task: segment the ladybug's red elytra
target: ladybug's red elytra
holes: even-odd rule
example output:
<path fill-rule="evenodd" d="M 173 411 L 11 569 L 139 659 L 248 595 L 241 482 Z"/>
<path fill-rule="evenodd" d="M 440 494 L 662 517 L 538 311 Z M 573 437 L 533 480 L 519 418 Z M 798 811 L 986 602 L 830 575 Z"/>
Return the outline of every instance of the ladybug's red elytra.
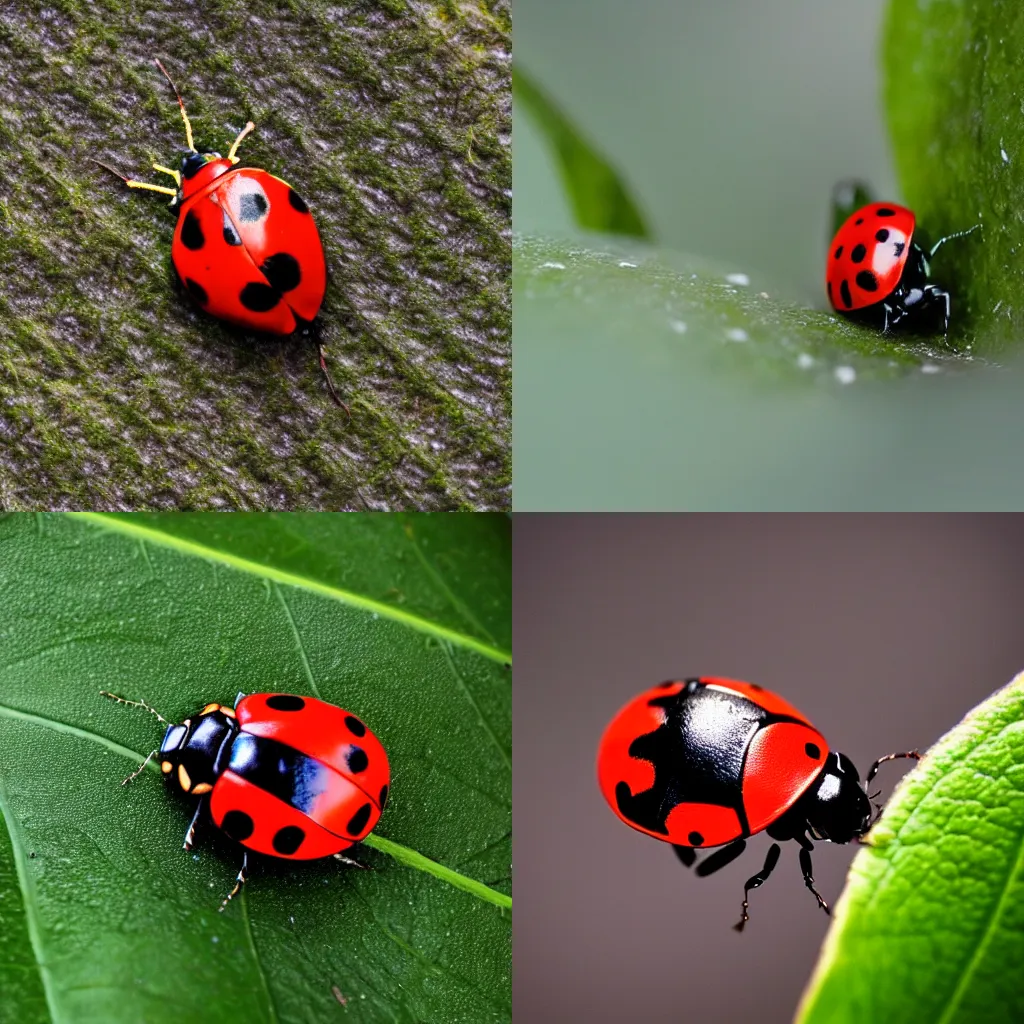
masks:
<path fill-rule="evenodd" d="M 950 317 L 950 296 L 946 291 L 929 280 L 931 258 L 945 241 L 969 234 L 975 227 L 943 237 L 928 251 L 914 240 L 916 217 L 908 208 L 892 203 L 875 202 L 861 207 L 849 216 L 836 233 L 829 251 L 826 273 L 826 290 L 830 303 L 836 311 L 880 327 L 885 334 L 899 327 L 914 330 L 927 330 L 941 322 L 944 335 L 948 333 Z"/>
<path fill-rule="evenodd" d="M 206 811 L 213 824 L 246 849 L 235 886 L 221 904 L 221 911 L 246 881 L 248 850 L 293 861 L 333 857 L 355 864 L 339 854 L 372 832 L 386 803 L 390 778 L 388 758 L 380 741 L 358 717 L 338 707 L 314 698 L 282 693 L 239 694 L 234 707 L 211 702 L 181 724 L 170 723 L 146 704 L 101 691 L 106 696 L 122 704 L 144 708 L 168 726 L 161 745 L 125 783 L 136 777 L 153 757 L 159 757 L 161 772 L 187 794 L 200 797 L 183 846 L 190 850 L 197 825 Z"/>
<path fill-rule="evenodd" d="M 179 213 L 171 253 L 175 273 L 195 303 L 208 314 L 247 329 L 277 335 L 289 335 L 300 329 L 311 334 L 326 291 L 326 262 L 316 224 L 305 201 L 288 183 L 260 168 L 238 167 L 237 147 L 255 126 L 250 120 L 232 143 L 227 155 L 195 148 L 191 126 L 180 93 L 159 59 L 154 61 L 174 89 L 185 125 L 188 150 L 182 155 L 179 170 L 153 163 L 154 169 L 175 179 L 175 188 L 130 179 L 99 161 L 94 161 L 118 176 L 128 187 L 153 191 L 172 196 L 170 206 Z M 322 347 L 318 343 L 321 366 L 333 400 L 342 407 L 328 375 Z"/>
<path fill-rule="evenodd" d="M 699 864 L 695 873 L 706 877 L 741 855 L 748 837 L 765 830 L 772 839 L 797 841 L 804 882 L 827 914 L 830 909 L 813 886 L 811 855 L 814 840 L 847 843 L 866 834 L 872 824 L 871 803 L 850 758 L 833 750 L 805 716 L 779 696 L 754 684 L 715 676 L 666 682 L 635 697 L 613 718 L 600 741 L 597 766 L 600 789 L 613 810 L 628 826 L 672 845 L 686 867 L 695 864 L 697 848 L 722 847 Z M 779 860 L 780 846 L 773 842 L 761 871 L 745 882 L 740 931 L 748 920 L 748 892 L 764 883 Z M 870 783 L 882 762 L 898 758 L 919 758 L 917 751 L 886 755 L 871 766 L 865 784 Z"/>

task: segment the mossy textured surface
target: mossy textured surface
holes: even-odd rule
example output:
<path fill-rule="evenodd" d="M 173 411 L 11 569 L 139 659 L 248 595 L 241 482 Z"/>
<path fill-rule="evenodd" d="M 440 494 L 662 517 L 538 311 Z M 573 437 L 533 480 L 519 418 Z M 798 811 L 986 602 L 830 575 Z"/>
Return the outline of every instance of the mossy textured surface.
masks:
<path fill-rule="evenodd" d="M 0 508 L 430 508 L 508 508 L 511 488 L 510 239 L 510 5 L 507 0 L 390 0 L 378 2 L 116 2 L 112 0 L 29 1 L 0 8 Z M 169 251 L 176 218 L 158 193 L 131 192 L 86 158 L 95 156 L 133 177 L 155 180 L 151 162 L 176 164 L 185 140 L 175 98 L 151 60 L 159 55 L 183 91 L 199 147 L 223 150 L 249 118 L 258 126 L 239 151 L 243 162 L 286 178 L 311 205 L 324 243 L 330 279 L 321 317 L 328 364 L 351 418 L 330 403 L 310 342 L 249 336 L 202 315 L 173 285 Z"/>

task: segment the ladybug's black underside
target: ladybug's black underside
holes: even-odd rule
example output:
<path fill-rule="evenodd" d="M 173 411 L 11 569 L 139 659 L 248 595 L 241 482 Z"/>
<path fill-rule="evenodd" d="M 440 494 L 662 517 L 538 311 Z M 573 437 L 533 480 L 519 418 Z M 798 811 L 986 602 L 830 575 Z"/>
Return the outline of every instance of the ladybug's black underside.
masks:
<path fill-rule="evenodd" d="M 895 289 L 878 303 L 844 314 L 889 334 L 896 329 L 925 334 L 941 329 L 944 334 L 948 332 L 950 309 L 949 293 L 929 281 L 928 253 L 913 239 L 909 245 L 909 254 L 899 281 Z"/>
<path fill-rule="evenodd" d="M 652 832 L 667 834 L 666 820 L 671 811 L 681 802 L 712 804 L 733 809 L 739 818 L 743 836 L 751 835 L 742 798 L 742 780 L 745 757 L 752 738 L 758 730 L 776 722 L 803 722 L 789 716 L 774 715 L 739 694 L 707 687 L 694 679 L 679 693 L 649 700 L 650 706 L 663 708 L 667 719 L 658 729 L 634 739 L 629 748 L 630 755 L 650 762 L 654 766 L 655 778 L 652 787 L 634 795 L 625 781 L 617 784 L 615 793 L 619 811 L 630 821 Z"/>

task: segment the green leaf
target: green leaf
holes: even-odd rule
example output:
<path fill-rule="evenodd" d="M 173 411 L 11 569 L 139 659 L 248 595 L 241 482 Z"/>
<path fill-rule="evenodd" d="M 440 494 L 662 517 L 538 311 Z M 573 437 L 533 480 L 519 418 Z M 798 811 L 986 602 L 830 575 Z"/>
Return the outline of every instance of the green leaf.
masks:
<path fill-rule="evenodd" d="M 924 1020 L 948 1024 L 1015 1024 L 1024 1018 L 1024 984 L 1019 967 L 1024 960 L 1024 673 L 977 708 L 930 750 L 917 768 L 905 778 L 870 836 L 872 844 L 858 854 L 798 1018 L 799 1024 L 861 1024 L 866 1021 Z"/>
<path fill-rule="evenodd" d="M 511 724 L 509 523 L 506 516 L 211 516 L 9 516 L 0 519 L 0 908 L 0 1022 L 273 1022 L 348 1020 L 363 1022 L 509 1021 L 510 1007 Z M 153 767 L 124 789 L 119 783 L 161 739 L 161 728 L 150 716 L 102 699 L 100 688 L 144 700 L 177 721 L 211 700 L 232 701 L 237 692 L 272 688 L 321 696 L 364 717 L 389 750 L 392 798 L 360 858 L 374 870 L 359 871 L 331 861 L 291 864 L 265 858 L 253 870 L 250 883 L 222 915 L 216 911 L 238 868 L 238 848 L 210 828 L 200 831 L 193 856 L 180 849 L 191 810 Z"/>
<path fill-rule="evenodd" d="M 1024 7 L 999 0 L 895 0 L 889 5 L 884 38 L 885 102 L 898 172 L 906 200 L 933 241 L 946 234 L 982 225 L 974 235 L 945 244 L 933 262 L 933 274 L 954 293 L 954 316 L 967 325 L 975 354 L 998 352 L 1020 338 L 1024 324 L 1024 293 L 1020 281 L 1020 241 L 1024 224 L 1024 121 L 1021 110 L 1024 70 L 1020 57 L 1024 43 Z"/>
<path fill-rule="evenodd" d="M 579 226 L 588 230 L 645 238 L 649 234 L 641 215 L 616 171 L 576 129 L 561 110 L 520 67 L 513 69 L 513 100 L 526 110 L 543 133 L 557 158 L 564 186 Z"/>

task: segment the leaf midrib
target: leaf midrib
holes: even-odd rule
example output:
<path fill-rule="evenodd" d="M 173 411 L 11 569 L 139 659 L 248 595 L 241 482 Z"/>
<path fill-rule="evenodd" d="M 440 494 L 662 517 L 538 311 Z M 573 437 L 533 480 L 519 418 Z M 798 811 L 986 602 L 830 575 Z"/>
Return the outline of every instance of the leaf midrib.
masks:
<path fill-rule="evenodd" d="M 472 651 L 503 665 L 511 665 L 511 652 L 404 610 L 358 593 L 295 574 L 190 540 L 186 540 L 131 520 L 116 518 L 109 514 L 92 512 L 68 512 L 63 515 L 85 520 L 102 529 L 150 542 L 172 550 L 226 566 L 274 582 L 306 590 L 400 623 L 410 628 Z"/>
<path fill-rule="evenodd" d="M 404 866 L 429 874 L 483 901 L 505 909 L 511 909 L 511 898 L 475 880 L 426 857 L 418 851 L 372 833 L 361 842 L 391 856 Z M 0 717 L 6 717 L 30 722 L 92 742 L 99 743 L 115 753 L 140 764 L 146 757 L 99 734 L 53 719 L 0 704 Z M 160 774 L 158 766 L 151 762 L 145 767 L 155 773 Z M 6 817 L 1 806 L 0 817 Z"/>

